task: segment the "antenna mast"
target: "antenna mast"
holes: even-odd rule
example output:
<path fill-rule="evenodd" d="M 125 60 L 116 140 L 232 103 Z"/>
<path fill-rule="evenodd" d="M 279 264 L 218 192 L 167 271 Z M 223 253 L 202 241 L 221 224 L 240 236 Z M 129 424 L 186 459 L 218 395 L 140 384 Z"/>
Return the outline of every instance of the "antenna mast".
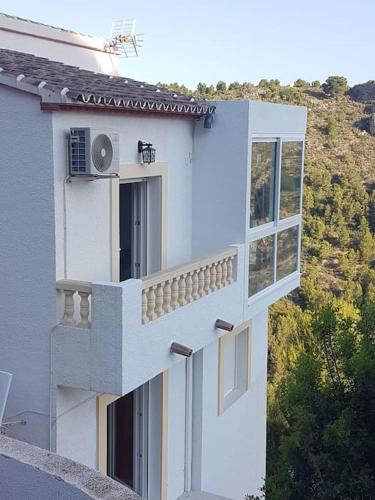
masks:
<path fill-rule="evenodd" d="M 116 53 L 121 57 L 138 57 L 138 50 L 142 45 L 143 40 L 140 38 L 144 34 L 135 34 L 135 27 L 136 19 L 124 19 L 124 20 L 113 21 L 108 42 L 105 45 L 105 50 Z"/>

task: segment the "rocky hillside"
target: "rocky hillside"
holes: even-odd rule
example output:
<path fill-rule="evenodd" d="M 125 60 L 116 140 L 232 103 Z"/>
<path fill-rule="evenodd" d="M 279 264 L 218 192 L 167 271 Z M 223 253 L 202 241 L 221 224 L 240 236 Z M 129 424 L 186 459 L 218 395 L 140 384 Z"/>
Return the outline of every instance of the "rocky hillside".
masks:
<path fill-rule="evenodd" d="M 375 103 L 368 102 L 369 92 L 367 83 L 365 95 L 361 86 L 356 86 L 355 101 L 347 90 L 345 77 L 332 77 L 335 84 L 330 86 L 326 83 L 321 86 L 319 82 L 308 83 L 299 79 L 294 86 L 281 86 L 279 80 L 261 81 L 257 86 L 247 83 L 232 82 L 229 86 L 220 81 L 215 87 L 199 83 L 194 94 L 207 99 L 254 99 L 289 104 L 305 105 L 308 109 L 308 128 L 306 142 L 305 165 L 303 265 L 305 279 L 301 295 L 295 300 L 308 302 L 312 290 L 310 281 L 318 281 L 322 289 L 338 295 L 344 292 L 359 296 L 375 276 L 374 264 L 375 258 L 375 242 L 373 233 L 375 229 L 375 136 L 371 136 L 369 119 L 374 114 Z M 186 87 L 172 84 L 167 87 L 189 92 Z"/>

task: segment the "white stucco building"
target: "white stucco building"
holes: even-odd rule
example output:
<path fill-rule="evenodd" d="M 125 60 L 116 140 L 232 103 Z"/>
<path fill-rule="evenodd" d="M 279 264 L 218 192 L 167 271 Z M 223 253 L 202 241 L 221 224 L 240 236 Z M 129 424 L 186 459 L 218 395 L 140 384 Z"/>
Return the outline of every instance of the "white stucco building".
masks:
<path fill-rule="evenodd" d="M 6 427 L 9 435 L 53 451 L 101 471 L 125 483 L 149 500 L 172 500 L 201 492 L 233 499 L 259 493 L 265 475 L 266 431 L 267 307 L 299 285 L 302 181 L 306 108 L 249 101 L 205 102 L 117 76 L 118 55 L 104 50 L 103 40 L 0 14 L 0 162 L 3 180 L 0 184 L 0 265 L 1 287 L 0 310 L 0 369 L 14 374 L 4 419 L 27 422 Z M 155 162 L 145 163 L 138 150 L 139 140 L 155 148 Z M 234 326 L 231 332 L 214 326 L 218 318 Z M 186 347 L 182 354 L 170 351 L 175 342 Z M 83 149 L 77 149 L 77 137 L 82 137 Z M 95 171 L 96 177 L 81 174 Z"/>

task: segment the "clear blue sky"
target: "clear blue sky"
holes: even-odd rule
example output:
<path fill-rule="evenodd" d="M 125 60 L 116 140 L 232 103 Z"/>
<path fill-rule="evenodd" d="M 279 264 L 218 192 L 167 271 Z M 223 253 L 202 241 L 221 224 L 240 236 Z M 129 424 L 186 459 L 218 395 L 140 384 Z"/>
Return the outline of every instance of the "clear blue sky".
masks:
<path fill-rule="evenodd" d="M 212 84 L 221 79 L 230 82 L 235 80 L 257 82 L 261 79 L 279 78 L 283 84 L 291 83 L 300 77 L 310 81 L 316 79 L 324 81 L 327 76 L 336 74 L 346 76 L 352 84 L 375 78 L 374 35 L 375 0 L 315 0 L 311 2 L 300 0 L 231 0 L 192 0 L 185 2 L 174 0 L 143 1 L 111 0 L 106 1 L 68 0 L 59 1 L 35 0 L 0 0 L 0 11 L 79 31 L 101 36 L 108 36 L 111 23 L 115 19 L 133 17 L 137 19 L 137 32 L 144 33 L 144 46 L 138 59 L 129 59 L 122 62 L 121 73 L 127 76 L 152 83 L 177 81 L 193 88 L 200 81 Z"/>

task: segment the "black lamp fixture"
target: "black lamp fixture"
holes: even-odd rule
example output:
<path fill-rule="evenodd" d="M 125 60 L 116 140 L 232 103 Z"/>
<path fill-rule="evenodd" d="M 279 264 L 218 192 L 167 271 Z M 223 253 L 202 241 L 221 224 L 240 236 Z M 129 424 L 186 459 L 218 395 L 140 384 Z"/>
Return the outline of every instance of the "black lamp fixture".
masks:
<path fill-rule="evenodd" d="M 207 112 L 204 118 L 204 128 L 209 129 L 211 129 L 213 125 L 213 116 L 214 116 L 212 112 Z"/>
<path fill-rule="evenodd" d="M 143 156 L 142 157 L 142 163 L 145 164 L 150 164 L 155 162 L 155 148 L 153 148 L 151 143 L 146 143 L 140 140 L 138 142 L 138 153 Z"/>

